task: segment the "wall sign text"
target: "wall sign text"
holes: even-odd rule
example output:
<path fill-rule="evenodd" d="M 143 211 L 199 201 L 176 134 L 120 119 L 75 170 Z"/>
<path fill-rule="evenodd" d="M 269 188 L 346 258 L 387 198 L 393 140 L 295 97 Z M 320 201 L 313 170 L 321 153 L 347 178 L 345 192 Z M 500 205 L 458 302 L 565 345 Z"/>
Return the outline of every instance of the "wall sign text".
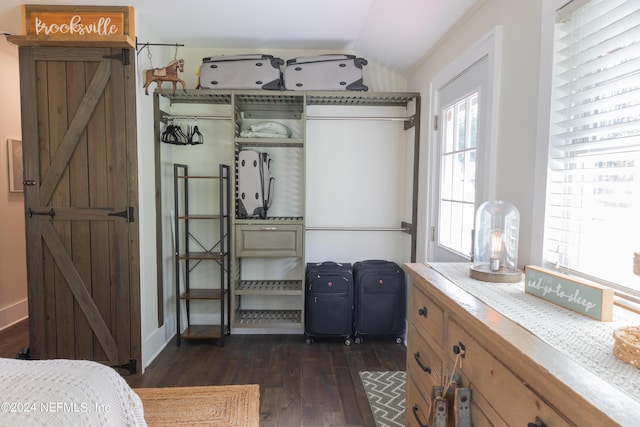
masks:
<path fill-rule="evenodd" d="M 133 8 L 126 6 L 57 6 L 35 5 L 23 5 L 23 22 L 24 38 L 31 42 L 39 42 L 44 45 L 72 45 L 113 46 L 126 45 L 135 47 L 134 21 Z"/>
<path fill-rule="evenodd" d="M 525 269 L 525 292 L 536 296 L 589 317 L 603 321 L 611 321 L 613 314 L 613 289 L 584 281 L 579 279 L 534 266 L 527 265 Z"/>

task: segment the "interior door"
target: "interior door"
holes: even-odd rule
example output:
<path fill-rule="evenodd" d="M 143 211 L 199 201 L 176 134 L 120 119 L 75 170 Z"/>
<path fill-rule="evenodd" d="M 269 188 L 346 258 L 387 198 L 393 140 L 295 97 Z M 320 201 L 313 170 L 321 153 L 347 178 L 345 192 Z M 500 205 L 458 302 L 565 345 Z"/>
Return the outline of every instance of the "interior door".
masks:
<path fill-rule="evenodd" d="M 433 209 L 432 218 L 430 261 L 469 262 L 472 250 L 472 236 L 476 206 L 484 199 L 482 165 L 486 160 L 486 141 L 488 82 L 488 58 L 485 56 L 438 90 L 437 106 L 438 118 L 437 140 L 434 158 L 438 160 L 435 169 L 433 199 L 429 202 Z"/>
<path fill-rule="evenodd" d="M 35 359 L 63 358 L 96 360 L 110 365 L 126 365 L 132 374 L 140 361 L 140 311 L 138 227 L 135 216 L 137 209 L 137 169 L 134 65 L 129 62 L 130 50 L 115 48 L 20 47 L 20 61 L 24 157 L 25 167 L 25 195 L 30 333 L 30 356 Z"/>

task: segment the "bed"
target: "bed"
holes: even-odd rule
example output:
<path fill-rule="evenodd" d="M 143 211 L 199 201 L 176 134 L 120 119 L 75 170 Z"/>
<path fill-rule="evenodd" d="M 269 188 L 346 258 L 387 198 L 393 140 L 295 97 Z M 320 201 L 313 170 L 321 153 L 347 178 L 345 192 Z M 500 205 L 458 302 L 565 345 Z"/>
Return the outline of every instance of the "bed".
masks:
<path fill-rule="evenodd" d="M 32 361 L 0 358 L 0 425 L 5 426 L 27 425 L 58 426 L 146 426 L 142 403 L 139 397 L 116 371 L 109 367 L 92 361 L 58 360 Z"/>

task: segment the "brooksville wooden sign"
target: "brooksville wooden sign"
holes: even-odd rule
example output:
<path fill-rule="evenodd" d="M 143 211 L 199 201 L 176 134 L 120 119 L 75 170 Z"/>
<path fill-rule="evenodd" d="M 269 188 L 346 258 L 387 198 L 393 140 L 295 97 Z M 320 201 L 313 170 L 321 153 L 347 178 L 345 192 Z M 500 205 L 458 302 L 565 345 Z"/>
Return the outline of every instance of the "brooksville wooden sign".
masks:
<path fill-rule="evenodd" d="M 66 6 L 22 5 L 24 36 L 12 36 L 8 40 L 20 45 L 64 46 L 135 47 L 135 42 L 133 8 L 126 6 Z"/>

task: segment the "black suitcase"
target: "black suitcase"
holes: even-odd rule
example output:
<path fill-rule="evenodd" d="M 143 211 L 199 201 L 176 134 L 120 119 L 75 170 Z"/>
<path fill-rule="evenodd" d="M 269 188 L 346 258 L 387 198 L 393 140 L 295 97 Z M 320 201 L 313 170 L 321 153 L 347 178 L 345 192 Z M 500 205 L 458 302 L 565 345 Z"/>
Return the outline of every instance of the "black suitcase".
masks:
<path fill-rule="evenodd" d="M 305 278 L 305 339 L 308 344 L 312 343 L 314 337 L 345 337 L 344 344 L 350 346 L 353 323 L 353 285 L 352 266 L 348 263 L 338 263 L 329 261 L 318 263 L 307 263 Z"/>
<path fill-rule="evenodd" d="M 397 343 L 402 343 L 405 330 L 406 302 L 406 283 L 405 274 L 399 265 L 391 261 L 377 260 L 358 261 L 353 265 L 354 287 L 355 298 L 354 305 L 354 338 L 356 343 L 362 343 L 362 335 L 392 335 Z"/>

